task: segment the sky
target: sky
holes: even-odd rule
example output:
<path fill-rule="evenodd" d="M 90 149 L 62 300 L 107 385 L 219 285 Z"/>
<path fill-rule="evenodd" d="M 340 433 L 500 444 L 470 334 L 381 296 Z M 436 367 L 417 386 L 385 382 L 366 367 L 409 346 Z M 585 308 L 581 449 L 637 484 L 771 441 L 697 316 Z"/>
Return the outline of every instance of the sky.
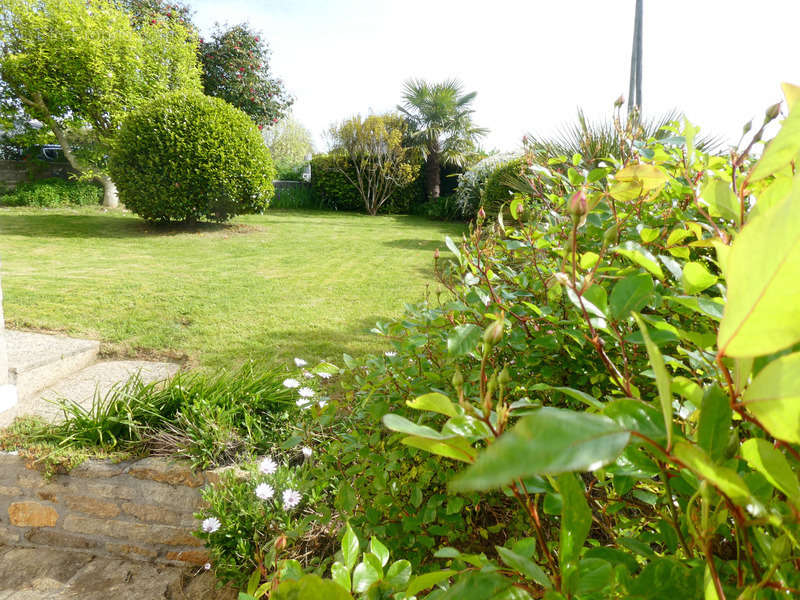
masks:
<path fill-rule="evenodd" d="M 524 134 L 551 135 L 575 119 L 578 106 L 594 119 L 611 115 L 615 99 L 628 91 L 635 0 L 224 0 L 189 0 L 201 31 L 207 34 L 216 22 L 230 25 L 246 22 L 262 33 L 272 49 L 271 69 L 296 99 L 292 114 L 313 133 L 318 151 L 325 149 L 323 134 L 330 124 L 356 114 L 379 113 L 394 109 L 402 100 L 403 82 L 412 77 L 435 81 L 460 78 L 466 91 L 476 91 L 474 122 L 491 130 L 481 144 L 487 150 L 514 150 Z M 781 99 L 780 82 L 800 83 L 799 0 L 643 0 L 643 104 L 645 115 L 658 115 L 677 108 L 704 131 L 736 144 L 744 124 L 754 117 L 759 123 L 766 108 Z"/>

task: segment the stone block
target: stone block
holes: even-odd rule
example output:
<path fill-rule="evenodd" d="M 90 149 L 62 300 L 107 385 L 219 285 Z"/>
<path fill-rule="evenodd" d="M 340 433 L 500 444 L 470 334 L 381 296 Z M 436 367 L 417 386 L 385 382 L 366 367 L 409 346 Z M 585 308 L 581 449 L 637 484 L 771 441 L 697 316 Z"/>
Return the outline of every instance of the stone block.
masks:
<path fill-rule="evenodd" d="M 141 504 L 126 502 L 122 504 L 123 512 L 136 518 L 141 521 L 178 526 L 184 524 L 184 515 L 174 511 L 155 505 Z"/>
<path fill-rule="evenodd" d="M 12 496 L 16 497 L 22 495 L 23 491 L 21 488 L 14 486 L 0 486 L 0 496 Z"/>
<path fill-rule="evenodd" d="M 203 541 L 193 536 L 186 529 L 164 525 L 155 525 L 115 520 L 104 520 L 69 514 L 64 518 L 63 527 L 67 531 L 83 533 L 87 535 L 97 535 L 125 541 L 127 543 L 150 544 L 161 544 L 173 546 L 203 546 Z"/>
<path fill-rule="evenodd" d="M 43 529 L 38 528 L 32 529 L 25 533 L 25 539 L 34 544 L 42 545 L 60 548 L 91 549 L 98 548 L 101 544 L 97 541 L 73 534 L 64 532 L 56 529 Z"/>
<path fill-rule="evenodd" d="M 11 545 L 17 543 L 19 540 L 19 534 L 7 527 L 0 525 L 0 545 L 6 544 Z"/>
<path fill-rule="evenodd" d="M 154 559 L 159 555 L 155 550 L 133 545 L 113 543 L 110 542 L 106 544 L 106 549 L 109 553 L 121 556 L 130 557 L 136 559 Z"/>
<path fill-rule="evenodd" d="M 8 509 L 9 517 L 10 522 L 14 525 L 22 527 L 54 527 L 59 517 L 58 512 L 51 506 L 31 501 L 24 501 L 22 502 L 15 502 L 10 505 Z"/>
<path fill-rule="evenodd" d="M 113 518 L 120 514 L 120 507 L 114 503 L 87 496 L 66 496 L 63 500 L 66 505 L 73 510 L 95 516 L 106 518 Z"/>
<path fill-rule="evenodd" d="M 103 460 L 88 460 L 83 463 L 73 468 L 70 472 L 70 476 L 80 477 L 94 479 L 112 478 L 123 473 L 127 467 L 127 463 L 113 463 Z"/>
<path fill-rule="evenodd" d="M 167 552 L 166 557 L 167 560 L 178 561 L 194 565 L 203 565 L 209 561 L 209 556 L 207 551 L 203 550 L 188 550 L 184 551 L 173 551 Z"/>
<path fill-rule="evenodd" d="M 193 488 L 202 486 L 205 482 L 205 478 L 202 473 L 195 473 L 190 465 L 156 458 L 146 458 L 130 465 L 125 472 L 138 479 L 147 479 L 161 483 L 184 486 Z"/>

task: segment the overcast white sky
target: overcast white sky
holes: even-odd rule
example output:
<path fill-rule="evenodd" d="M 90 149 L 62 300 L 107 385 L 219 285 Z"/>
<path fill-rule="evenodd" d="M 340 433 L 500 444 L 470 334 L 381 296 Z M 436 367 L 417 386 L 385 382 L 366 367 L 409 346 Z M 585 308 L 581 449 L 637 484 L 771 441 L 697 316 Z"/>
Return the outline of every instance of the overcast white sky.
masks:
<path fill-rule="evenodd" d="M 475 122 L 491 130 L 483 144 L 486 149 L 513 149 L 525 132 L 552 133 L 564 122 L 573 121 L 578 106 L 594 117 L 610 114 L 614 100 L 621 94 L 627 95 L 635 0 L 225 0 L 190 0 L 200 29 L 207 32 L 215 21 L 231 24 L 246 21 L 262 32 L 272 49 L 272 69 L 296 98 L 294 114 L 318 139 L 330 123 L 357 113 L 380 112 L 394 108 L 401 99 L 403 81 L 413 76 L 434 81 L 452 77 L 461 78 L 467 91 L 477 90 Z M 736 141 L 744 123 L 781 98 L 780 82 L 800 83 L 800 0 L 644 0 L 643 103 L 646 115 L 678 108 L 705 130 Z"/>

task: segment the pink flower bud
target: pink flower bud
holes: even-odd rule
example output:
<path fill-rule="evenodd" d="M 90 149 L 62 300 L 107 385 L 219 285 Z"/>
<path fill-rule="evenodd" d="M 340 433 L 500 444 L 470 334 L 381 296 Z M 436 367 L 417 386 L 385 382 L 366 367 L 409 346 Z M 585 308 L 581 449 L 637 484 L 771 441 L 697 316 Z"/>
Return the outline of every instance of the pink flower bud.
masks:
<path fill-rule="evenodd" d="M 581 189 L 574 193 L 568 202 L 567 210 L 572 217 L 576 219 L 580 219 L 584 217 L 588 214 L 588 207 L 586 195 L 584 190 Z"/>
<path fill-rule="evenodd" d="M 480 207 L 478 212 L 477 215 L 480 220 L 482 220 L 486 218 L 486 214 L 483 208 L 484 207 Z"/>

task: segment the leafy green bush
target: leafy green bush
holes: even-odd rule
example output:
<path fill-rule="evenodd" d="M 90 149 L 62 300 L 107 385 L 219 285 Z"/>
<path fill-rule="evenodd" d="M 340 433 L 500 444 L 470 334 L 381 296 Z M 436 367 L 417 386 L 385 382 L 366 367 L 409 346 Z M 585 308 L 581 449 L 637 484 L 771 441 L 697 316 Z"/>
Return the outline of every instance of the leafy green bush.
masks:
<path fill-rule="evenodd" d="M 341 170 L 343 168 L 347 169 L 347 159 L 340 155 L 319 154 L 314 156 L 311 162 L 311 183 L 313 197 L 318 206 L 332 210 L 355 211 L 363 212 L 365 209 L 363 200 L 356 189 Z M 381 208 L 380 212 L 391 214 L 404 214 L 410 212 L 413 207 L 424 200 L 424 187 L 422 175 L 422 165 L 412 165 L 416 174 L 411 183 L 398 189 L 392 196 Z M 355 178 L 355 170 L 351 168 L 348 172 L 351 178 Z"/>
<path fill-rule="evenodd" d="M 21 183 L 10 193 L 0 196 L 0 204 L 7 206 L 29 206 L 49 208 L 71 206 L 85 206 L 99 204 L 102 200 L 103 193 L 101 188 L 91 183 L 64 180 L 57 178 L 50 178 L 30 183 Z"/>
<path fill-rule="evenodd" d="M 484 185 L 493 172 L 520 156 L 515 153 L 504 153 L 490 156 L 478 162 L 459 177 L 458 184 L 455 193 L 455 200 L 462 217 L 466 219 L 473 219 L 482 203 Z"/>
<path fill-rule="evenodd" d="M 436 199 L 414 205 L 411 210 L 411 214 L 427 217 L 434 220 L 451 221 L 459 221 L 464 219 L 452 195 L 443 195 Z"/>
<path fill-rule="evenodd" d="M 121 201 L 132 211 L 149 221 L 225 221 L 238 214 L 258 213 L 266 209 L 273 194 L 274 169 L 269 153 L 256 127 L 245 114 L 220 99 L 178 92 L 165 95 L 127 117 L 120 131 L 110 161 L 112 177 L 117 185 Z"/>
<path fill-rule="evenodd" d="M 270 205 L 271 209 L 315 209 L 320 207 L 315 199 L 310 185 L 304 183 L 296 185 L 281 185 L 279 182 L 275 187 L 275 195 Z"/>
<path fill-rule="evenodd" d="M 484 183 L 482 199 L 481 205 L 488 215 L 496 215 L 500 209 L 502 205 L 510 202 L 514 191 L 507 183 L 509 177 L 516 177 L 523 173 L 527 165 L 525 159 L 521 157 L 512 159 L 493 170 Z"/>

